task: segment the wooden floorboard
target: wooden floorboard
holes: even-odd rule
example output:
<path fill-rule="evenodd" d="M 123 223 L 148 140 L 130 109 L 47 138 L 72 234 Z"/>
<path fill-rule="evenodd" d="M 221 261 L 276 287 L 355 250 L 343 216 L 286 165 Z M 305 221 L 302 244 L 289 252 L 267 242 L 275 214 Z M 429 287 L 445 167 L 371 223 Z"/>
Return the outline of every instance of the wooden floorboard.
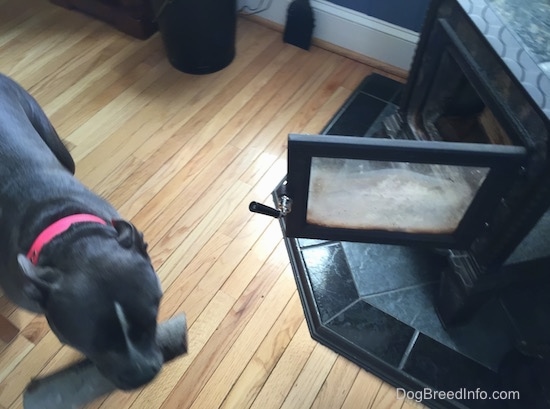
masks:
<path fill-rule="evenodd" d="M 398 400 L 394 388 L 311 339 L 277 221 L 248 212 L 250 200 L 270 202 L 270 193 L 286 173 L 286 138 L 289 133 L 318 133 L 368 73 L 378 71 L 372 67 L 318 47 L 305 51 L 282 42 L 281 33 L 250 20 L 238 19 L 236 58 L 225 70 L 198 77 L 181 73 L 169 66 L 159 34 L 145 41 L 133 39 L 94 19 L 52 5 L 43 0 L 0 0 L 0 71 L 20 82 L 41 104 L 77 162 L 77 178 L 110 201 L 143 231 L 164 290 L 160 313 L 161 321 L 183 311 L 188 315 L 190 353 L 166 366 L 156 380 L 145 388 L 130 393 L 116 392 L 89 404 L 86 408 L 123 409 L 184 408 L 188 409 L 245 408 L 324 409 L 413 408 L 416 402 Z M 42 318 L 17 308 L 0 295 L 0 314 L 21 331 L 10 342 L 0 341 L 0 408 L 22 408 L 22 392 L 32 377 L 50 373 L 80 358 L 77 352 L 59 343 Z"/>

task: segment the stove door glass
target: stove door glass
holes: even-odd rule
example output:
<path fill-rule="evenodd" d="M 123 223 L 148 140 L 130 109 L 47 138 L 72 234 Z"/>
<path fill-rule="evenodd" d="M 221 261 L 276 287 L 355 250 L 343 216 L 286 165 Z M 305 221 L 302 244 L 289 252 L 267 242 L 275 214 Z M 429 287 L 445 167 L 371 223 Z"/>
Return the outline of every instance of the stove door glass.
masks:
<path fill-rule="evenodd" d="M 488 167 L 479 167 L 429 164 L 337 158 L 312 157 L 307 208 L 307 223 L 325 227 L 417 233 L 450 234 L 455 231 L 489 172 Z"/>

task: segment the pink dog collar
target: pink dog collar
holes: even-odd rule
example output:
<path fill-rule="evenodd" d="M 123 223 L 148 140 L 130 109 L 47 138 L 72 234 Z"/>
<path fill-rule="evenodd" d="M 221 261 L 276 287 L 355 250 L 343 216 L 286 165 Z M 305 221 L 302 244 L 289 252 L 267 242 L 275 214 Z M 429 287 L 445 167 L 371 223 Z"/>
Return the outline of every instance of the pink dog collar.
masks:
<path fill-rule="evenodd" d="M 75 214 L 60 219 L 49 226 L 40 233 L 33 243 L 26 257 L 34 264 L 37 264 L 42 248 L 54 238 L 68 230 L 74 223 L 89 222 L 99 223 L 104 225 L 108 224 L 104 220 L 94 215 L 88 214 Z"/>

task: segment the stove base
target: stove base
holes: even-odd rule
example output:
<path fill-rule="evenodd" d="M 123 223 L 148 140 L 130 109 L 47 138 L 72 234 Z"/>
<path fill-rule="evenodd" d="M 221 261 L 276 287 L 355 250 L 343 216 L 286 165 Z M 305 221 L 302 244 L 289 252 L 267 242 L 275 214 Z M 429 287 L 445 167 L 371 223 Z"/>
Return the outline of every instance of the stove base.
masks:
<path fill-rule="evenodd" d="M 525 320 L 528 309 L 522 312 L 520 308 L 537 308 L 518 301 L 530 299 L 529 291 L 522 297 L 515 290 L 511 299 L 505 293 L 486 302 L 465 325 L 444 329 L 435 307 L 442 275 L 449 263 L 447 255 L 426 249 L 387 245 L 323 241 L 286 238 L 284 220 L 281 225 L 311 335 L 316 340 L 398 388 L 414 391 L 426 389 L 457 393 L 457 399 L 424 399 L 423 403 L 434 408 L 507 408 L 519 403 L 511 396 L 508 400 L 488 399 L 494 391 L 508 393 L 514 383 L 501 376 L 501 362 L 507 363 L 517 344 L 546 345 L 550 337 L 538 330 L 550 317 L 550 308 L 541 311 L 532 323 Z M 382 136 L 384 119 L 397 109 L 395 103 L 400 94 L 401 84 L 376 74 L 367 78 L 322 133 L 373 137 Z M 541 288 L 540 300 L 545 300 L 547 292 Z M 284 181 L 274 192 L 275 198 Z"/>

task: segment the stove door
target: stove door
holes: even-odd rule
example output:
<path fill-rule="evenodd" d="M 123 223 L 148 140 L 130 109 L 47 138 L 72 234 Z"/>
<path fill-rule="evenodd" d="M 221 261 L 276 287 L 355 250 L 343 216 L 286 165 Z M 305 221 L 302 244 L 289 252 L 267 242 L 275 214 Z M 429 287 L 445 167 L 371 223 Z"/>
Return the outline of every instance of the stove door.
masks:
<path fill-rule="evenodd" d="M 280 195 L 292 205 L 291 211 L 284 215 L 284 226 L 287 237 L 395 244 L 420 244 L 446 248 L 466 248 L 481 230 L 485 228 L 491 214 L 501 201 L 502 196 L 521 172 L 526 153 L 524 147 L 480 144 L 318 135 L 302 135 L 290 134 L 288 142 L 288 176 Z"/>

